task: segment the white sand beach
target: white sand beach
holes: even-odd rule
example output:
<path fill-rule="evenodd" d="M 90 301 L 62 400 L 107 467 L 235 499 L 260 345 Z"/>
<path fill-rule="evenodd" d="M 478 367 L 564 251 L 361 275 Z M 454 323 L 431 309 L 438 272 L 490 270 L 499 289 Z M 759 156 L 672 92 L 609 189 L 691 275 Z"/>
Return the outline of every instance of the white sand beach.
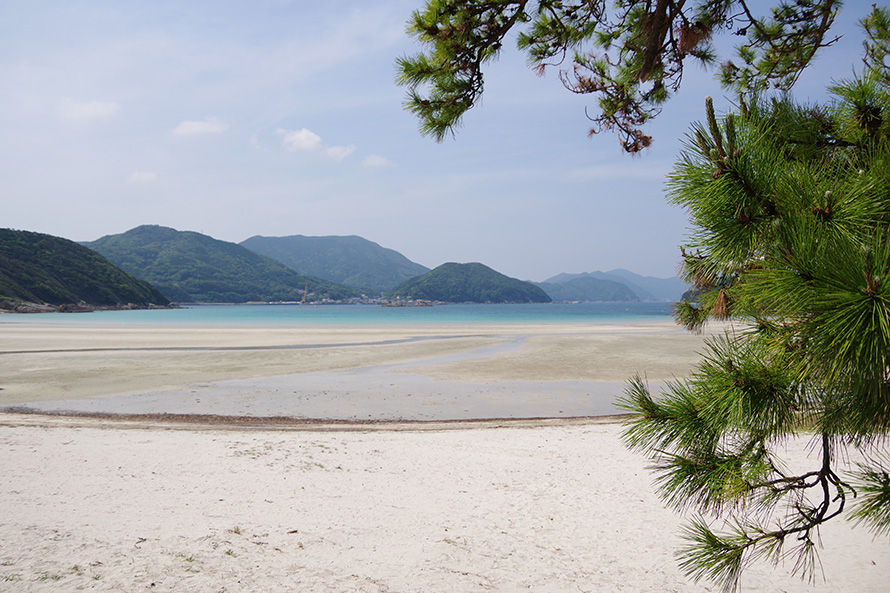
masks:
<path fill-rule="evenodd" d="M 0 413 L 0 591 L 287 591 L 316 592 L 527 591 L 544 592 L 607 591 L 698 592 L 719 590 L 708 583 L 695 584 L 681 574 L 673 557 L 681 518 L 660 504 L 645 460 L 623 448 L 620 421 L 599 418 L 360 424 L 273 420 L 276 402 L 298 399 L 302 376 L 313 375 L 340 385 L 332 397 L 343 405 L 371 397 L 358 388 L 387 377 L 395 393 L 389 405 L 421 410 L 452 397 L 447 391 L 460 383 L 492 398 L 492 414 L 504 410 L 510 387 L 529 388 L 516 404 L 520 411 L 560 409 L 577 399 L 571 388 L 601 384 L 604 395 L 635 370 L 657 383 L 687 373 L 703 338 L 666 326 L 590 327 L 584 326 L 460 328 L 222 329 L 67 326 L 0 322 L 0 406 L 34 406 L 97 402 L 93 412 L 121 411 L 123 418 Z M 890 546 L 865 531 L 837 521 L 822 530 L 824 577 L 811 585 L 790 575 L 791 564 L 772 569 L 758 564 L 745 574 L 744 592 L 884 592 L 890 582 Z M 157 413 L 221 414 L 244 409 L 250 401 L 254 407 L 231 423 L 206 417 L 183 423 Z M 804 463 L 806 439 L 789 444 L 787 459 Z M 151 400 L 155 415 L 137 416 L 139 399 Z M 533 392 L 549 385 L 557 395 L 549 400 Z M 428 405 L 410 404 L 415 385 Z M 194 404 L 194 390 L 211 402 Z M 263 390 L 279 388 L 277 399 Z"/>
<path fill-rule="evenodd" d="M 133 423 L 118 426 L 105 421 L 1 415 L 0 420 L 0 503 L 5 513 L 0 525 L 0 591 L 316 592 L 541 591 L 705 592 L 718 590 L 705 583 L 694 585 L 678 571 L 671 551 L 676 547 L 679 517 L 659 504 L 644 460 L 627 452 L 619 440 L 620 424 L 562 420 L 524 425 L 387 425 L 387 430 L 316 426 L 304 431 Z M 840 522 L 823 529 L 825 581 L 812 586 L 789 575 L 790 565 L 773 570 L 757 565 L 747 573 L 743 591 L 763 593 L 886 592 L 890 576 L 888 544 Z M 788 455 L 803 456 L 804 443 L 796 443 Z"/>

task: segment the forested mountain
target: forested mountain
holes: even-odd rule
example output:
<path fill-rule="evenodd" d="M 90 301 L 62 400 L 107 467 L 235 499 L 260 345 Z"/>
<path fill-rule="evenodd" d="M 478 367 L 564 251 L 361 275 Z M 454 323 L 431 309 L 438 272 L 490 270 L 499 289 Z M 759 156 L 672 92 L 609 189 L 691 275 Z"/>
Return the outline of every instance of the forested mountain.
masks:
<path fill-rule="evenodd" d="M 86 305 L 91 307 L 154 306 L 166 306 L 170 301 L 153 286 L 126 273 L 94 251 L 67 239 L 34 232 L 0 229 L 0 301 L 6 301 L 4 308 L 13 308 L 20 302 L 56 305 Z"/>
<path fill-rule="evenodd" d="M 429 269 L 408 259 L 398 252 L 358 236 L 312 236 L 295 235 L 282 237 L 253 236 L 239 244 L 261 255 L 270 257 L 301 273 L 370 292 L 381 293 L 409 279 L 427 273 Z"/>
<path fill-rule="evenodd" d="M 639 275 L 624 269 L 616 269 L 608 272 L 597 271 L 579 274 L 560 274 L 546 280 L 543 284 L 563 284 L 581 278 L 591 278 L 616 282 L 626 286 L 642 301 L 650 301 L 671 302 L 680 300 L 683 293 L 689 289 L 689 285 L 676 277 L 670 278 L 660 278 Z M 557 298 L 551 294 L 555 300 L 562 300 Z M 584 299 L 569 299 L 573 300 L 586 300 Z M 599 299 L 585 299 L 589 300 L 601 300 Z"/>
<path fill-rule="evenodd" d="M 581 276 L 558 283 L 536 283 L 555 301 L 608 302 L 636 302 L 641 300 L 633 290 L 623 283 L 587 276 Z"/>
<path fill-rule="evenodd" d="M 390 298 L 421 299 L 425 300 L 462 303 L 466 302 L 485 303 L 513 303 L 550 302 L 551 298 L 540 288 L 532 283 L 519 280 L 505 276 L 480 263 L 459 264 L 455 263 L 446 263 L 418 277 L 407 281 L 386 293 Z"/>
<path fill-rule="evenodd" d="M 258 254 L 237 244 L 218 240 L 199 233 L 146 224 L 121 234 L 106 236 L 85 245 L 97 251 L 124 270 L 155 285 L 170 299 L 180 302 L 300 301 L 307 290 L 308 300 L 345 299 L 357 295 L 357 291 L 323 280 L 299 274 L 278 261 Z"/>

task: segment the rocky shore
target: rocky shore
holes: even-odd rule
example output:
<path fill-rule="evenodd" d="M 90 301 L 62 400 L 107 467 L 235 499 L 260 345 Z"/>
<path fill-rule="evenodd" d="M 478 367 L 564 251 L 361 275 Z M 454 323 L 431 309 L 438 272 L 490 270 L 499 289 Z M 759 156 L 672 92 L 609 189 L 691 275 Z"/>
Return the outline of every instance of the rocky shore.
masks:
<path fill-rule="evenodd" d="M 115 310 L 146 310 L 180 308 L 175 304 L 171 303 L 163 306 L 150 303 L 129 303 L 112 306 L 102 305 L 94 305 L 82 302 L 78 303 L 68 303 L 59 305 L 9 300 L 0 300 L 0 313 L 21 313 L 25 314 L 36 313 L 76 313 Z"/>

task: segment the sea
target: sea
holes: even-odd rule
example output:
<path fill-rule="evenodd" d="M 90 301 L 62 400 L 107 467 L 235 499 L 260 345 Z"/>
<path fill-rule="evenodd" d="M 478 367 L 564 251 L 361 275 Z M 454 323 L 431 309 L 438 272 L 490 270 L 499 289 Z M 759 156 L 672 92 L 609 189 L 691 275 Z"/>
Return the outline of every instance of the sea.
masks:
<path fill-rule="evenodd" d="M 195 305 L 174 309 L 105 311 L 82 313 L 53 313 L 18 315 L 0 315 L 0 324 L 19 322 L 65 324 L 107 324 L 175 326 L 366 326 L 435 325 L 560 324 L 579 323 L 601 324 L 640 323 L 671 320 L 672 302 L 647 303 L 559 303 L 537 304 L 452 304 L 428 306 L 387 307 L 373 304 L 349 305 L 310 305 L 288 304 L 250 305 Z"/>

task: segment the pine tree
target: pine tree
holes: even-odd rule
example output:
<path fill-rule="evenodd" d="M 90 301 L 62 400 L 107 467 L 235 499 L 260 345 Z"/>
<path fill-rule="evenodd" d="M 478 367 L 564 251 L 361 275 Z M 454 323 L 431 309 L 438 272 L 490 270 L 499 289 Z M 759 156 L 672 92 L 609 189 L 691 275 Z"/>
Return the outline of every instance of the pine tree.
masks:
<path fill-rule="evenodd" d="M 678 304 L 676 316 L 685 327 L 698 330 L 710 318 L 734 320 L 726 334 L 708 340 L 706 354 L 688 379 L 672 383 L 656 398 L 638 376 L 629 383 L 623 405 L 635 414 L 623 435 L 628 446 L 652 456 L 662 497 L 671 507 L 698 512 L 685 529 L 686 544 L 678 556 L 687 575 L 717 581 L 727 590 L 737 589 L 743 569 L 753 561 L 795 558 L 794 571 L 807 578 L 815 577 L 819 526 L 841 515 L 882 535 L 890 535 L 890 315 L 890 72 L 886 63 L 890 12 L 876 8 L 864 22 L 867 34 L 865 68 L 861 77 L 829 87 L 832 100 L 822 105 L 801 105 L 788 97 L 740 99 L 736 112 L 717 118 L 710 98 L 706 103 L 706 124 L 694 126 L 669 182 L 670 200 L 688 210 L 693 230 L 683 254 L 686 278 L 696 286 L 695 299 Z M 798 436 L 812 439 L 812 468 L 793 475 L 784 470 L 779 453 L 784 442 Z M 842 473 L 843 452 L 853 450 L 864 460 Z"/>
<path fill-rule="evenodd" d="M 589 134 L 605 131 L 617 132 L 624 150 L 635 154 L 649 146 L 653 139 L 642 130 L 645 124 L 660 113 L 661 107 L 680 86 L 688 60 L 706 66 L 718 66 L 718 56 L 711 40 L 722 34 L 734 34 L 740 41 L 734 58 L 719 62 L 719 77 L 725 86 L 738 90 L 789 89 L 819 50 L 837 41 L 828 33 L 840 8 L 841 0 L 780 0 L 766 16 L 756 16 L 752 0 L 537 0 L 428 0 L 425 8 L 414 13 L 407 28 L 426 48 L 426 52 L 397 60 L 398 83 L 409 87 L 407 107 L 419 117 L 421 131 L 441 141 L 458 126 L 463 115 L 478 102 L 484 87 L 483 66 L 497 58 L 511 32 L 517 33 L 517 48 L 526 54 L 531 65 L 541 75 L 548 68 L 560 68 L 560 80 L 572 93 L 596 95 L 599 109 Z"/>

